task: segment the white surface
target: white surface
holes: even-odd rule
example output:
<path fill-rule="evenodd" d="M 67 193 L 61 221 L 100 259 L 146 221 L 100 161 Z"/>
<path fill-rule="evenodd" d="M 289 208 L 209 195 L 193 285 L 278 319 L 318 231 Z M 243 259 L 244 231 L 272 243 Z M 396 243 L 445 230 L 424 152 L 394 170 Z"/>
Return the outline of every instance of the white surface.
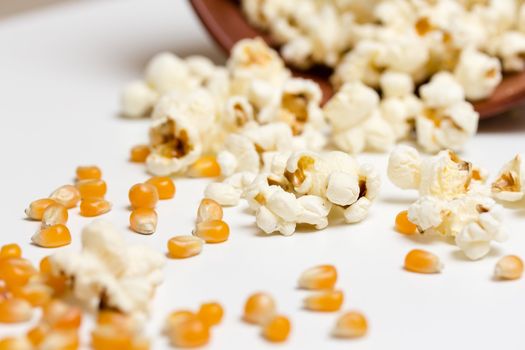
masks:
<path fill-rule="evenodd" d="M 505 211 L 511 240 L 496 247 L 487 259 L 477 262 L 467 261 L 455 246 L 442 241 L 426 241 L 408 238 L 393 232 L 392 225 L 395 215 L 415 199 L 415 194 L 396 190 L 384 177 L 384 187 L 367 220 L 359 225 L 333 227 L 321 232 L 296 234 L 290 237 L 260 235 L 254 225 L 252 217 L 239 208 L 225 210 L 232 231 L 228 243 L 206 246 L 201 256 L 186 260 L 168 262 L 165 272 L 166 279 L 155 298 L 153 317 L 149 331 L 156 349 L 167 348 L 165 338 L 160 336 L 161 323 L 168 311 L 180 308 L 197 308 L 202 301 L 218 300 L 226 307 L 225 321 L 213 331 L 210 349 L 259 349 L 276 347 L 260 339 L 258 328 L 240 322 L 243 303 L 249 294 L 258 290 L 269 291 L 277 299 L 280 312 L 291 317 L 294 330 L 288 342 L 277 347 L 289 349 L 507 349 L 525 349 L 525 279 L 514 282 L 494 282 L 491 278 L 495 261 L 504 254 L 514 253 L 525 257 L 525 203 L 520 209 Z M 143 244 L 164 251 L 167 239 L 174 235 L 190 233 L 205 181 L 177 180 L 177 198 L 159 204 L 159 229 L 153 236 L 141 236 L 128 231 L 127 191 L 130 186 L 147 178 L 142 167 L 127 162 L 129 147 L 146 140 L 147 121 L 124 121 L 117 117 L 119 90 L 125 82 L 140 75 L 143 66 L 149 57 L 160 50 L 171 50 L 181 55 L 204 53 L 220 60 L 222 55 L 210 42 L 185 0 L 111 1 L 107 0 L 66 4 L 0 22 L 0 117 L 1 193 L 0 197 L 1 243 L 18 242 L 33 262 L 54 251 L 31 246 L 28 240 L 39 224 L 24 220 L 23 209 L 31 200 L 48 195 L 53 189 L 72 180 L 76 165 L 93 163 L 101 166 L 109 186 L 108 196 L 115 208 L 105 217 L 121 227 L 128 241 Z M 338 314 L 317 314 L 301 310 L 301 302 L 306 293 L 295 288 L 296 279 L 305 268 L 321 263 L 334 263 L 339 270 L 340 278 L 337 285 L 347 293 L 344 309 L 361 309 L 369 318 L 370 332 L 366 338 L 353 341 L 335 341 L 328 335 Z M 479 136 L 469 144 L 463 156 L 488 168 L 493 174 L 518 151 L 525 152 L 525 117 L 515 119 L 509 118 L 485 123 Z M 446 267 L 441 275 L 425 276 L 402 271 L 404 253 L 418 246 L 439 254 Z M 80 228 L 91 220 L 78 216 L 74 209 L 69 216 L 74 243 L 65 249 L 78 249 Z M 385 175 L 386 155 L 361 157 L 373 161 Z M 1 325 L 0 334 L 14 334 L 27 327 Z"/>

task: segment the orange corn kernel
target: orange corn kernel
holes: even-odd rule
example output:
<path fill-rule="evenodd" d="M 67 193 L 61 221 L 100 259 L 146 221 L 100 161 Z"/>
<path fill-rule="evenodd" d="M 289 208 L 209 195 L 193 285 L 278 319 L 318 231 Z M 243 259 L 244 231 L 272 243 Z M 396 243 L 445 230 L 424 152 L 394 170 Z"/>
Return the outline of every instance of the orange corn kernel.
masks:
<path fill-rule="evenodd" d="M 100 179 L 89 179 L 85 180 L 81 180 L 76 183 L 76 186 L 80 193 L 81 199 L 90 198 L 104 198 L 107 191 L 107 186 L 105 181 Z"/>
<path fill-rule="evenodd" d="M 47 324 L 43 323 L 39 323 L 34 327 L 29 330 L 26 334 L 27 339 L 33 344 L 31 345 L 37 346 L 42 343 L 42 342 L 46 337 L 50 331 L 50 327 Z"/>
<path fill-rule="evenodd" d="M 408 211 L 404 210 L 405 211 L 402 211 L 396 216 L 395 223 L 396 230 L 400 233 L 404 234 L 409 235 L 415 234 L 417 231 L 417 226 L 411 222 L 408 218 Z"/>
<path fill-rule="evenodd" d="M 518 256 L 513 255 L 509 255 L 501 258 L 497 263 L 495 269 L 495 277 L 498 279 L 511 280 L 515 280 L 521 278 L 524 269 L 523 262 Z"/>
<path fill-rule="evenodd" d="M 103 310 L 98 313 L 97 318 L 97 325 L 102 326 L 110 326 L 115 329 L 122 333 L 134 333 L 139 330 L 137 328 L 137 323 L 129 316 L 119 312 L 107 310 Z"/>
<path fill-rule="evenodd" d="M 175 328 L 181 323 L 185 322 L 192 318 L 196 318 L 196 314 L 190 311 L 186 310 L 179 310 L 171 313 L 167 316 L 165 327 L 168 332 L 172 331 Z"/>
<path fill-rule="evenodd" d="M 19 298 L 12 298 L 10 299 L 6 299 L 0 302 L 0 323 L 16 323 L 25 322 L 30 320 L 32 316 L 32 308 L 31 304 L 27 301 Z"/>
<path fill-rule="evenodd" d="M 299 279 L 298 284 L 300 288 L 311 290 L 333 289 L 336 283 L 337 279 L 337 272 L 336 268 L 332 265 L 320 265 L 308 269 L 302 273 Z"/>
<path fill-rule="evenodd" d="M 42 219 L 42 223 L 43 227 L 47 227 L 52 226 L 57 224 L 61 224 L 66 225 L 68 218 L 68 212 L 66 208 L 60 204 L 56 203 L 48 206 L 45 210 Z"/>
<path fill-rule="evenodd" d="M 337 311 L 341 308 L 344 300 L 344 295 L 342 291 L 337 290 L 333 291 L 325 291 L 318 293 L 309 296 L 304 299 L 304 307 L 309 310 L 314 311 L 330 312 Z"/>
<path fill-rule="evenodd" d="M 57 299 L 54 299 L 43 308 L 42 321 L 54 329 L 61 329 L 65 330 L 72 329 L 78 329 L 82 322 L 82 310 L 75 306 L 69 305 Z"/>
<path fill-rule="evenodd" d="M 176 236 L 170 239 L 169 239 L 167 244 L 169 257 L 178 259 L 191 257 L 200 254 L 203 248 L 204 242 L 201 238 L 193 236 Z"/>
<path fill-rule="evenodd" d="M 268 323 L 264 325 L 262 332 L 263 336 L 268 340 L 272 342 L 284 342 L 288 337 L 290 333 L 291 329 L 291 324 L 288 318 L 284 316 L 280 315 L 272 318 Z"/>
<path fill-rule="evenodd" d="M 224 312 L 223 308 L 219 303 L 215 302 L 211 302 L 209 303 L 205 303 L 201 305 L 197 315 L 208 327 L 214 326 L 220 323 L 223 317 Z"/>
<path fill-rule="evenodd" d="M 177 323 L 176 327 L 168 329 L 168 334 L 173 345 L 179 347 L 185 348 L 202 346 L 209 342 L 210 336 L 209 327 L 200 318 L 193 316 L 194 317 L 189 317 L 185 320 Z"/>
<path fill-rule="evenodd" d="M 49 248 L 53 248 L 62 246 L 67 245 L 71 243 L 71 235 L 69 229 L 65 225 L 61 224 L 57 224 L 46 228 L 43 228 L 33 235 L 31 239 L 33 243 L 41 247 Z"/>
<path fill-rule="evenodd" d="M 79 338 L 77 332 L 72 330 L 66 331 L 60 330 L 58 331 L 52 331 L 48 333 L 41 343 L 38 349 L 45 349 L 68 350 L 77 350 L 79 346 Z"/>
<path fill-rule="evenodd" d="M 29 283 L 24 286 L 13 288 L 12 291 L 14 296 L 27 301 L 34 307 L 37 307 L 45 305 L 50 301 L 53 293 L 53 289 L 45 284 L 39 283 Z"/>
<path fill-rule="evenodd" d="M 98 326 L 92 331 L 91 336 L 91 348 L 94 350 L 114 350 L 118 349 L 127 350 L 132 350 L 133 339 L 131 334 L 124 332 L 117 332 L 116 329 L 111 326 L 106 325 L 104 326 Z"/>
<path fill-rule="evenodd" d="M 157 214 L 154 209 L 146 208 L 139 208 L 132 211 L 129 218 L 130 224 L 130 228 L 135 232 L 143 234 L 153 234 L 156 230 L 158 219 Z"/>
<path fill-rule="evenodd" d="M 227 240 L 229 236 L 229 227 L 225 221 L 219 220 L 212 220 L 198 223 L 195 230 L 193 234 L 198 237 L 202 239 L 207 243 L 218 243 L 223 242 Z"/>
<path fill-rule="evenodd" d="M 51 199 L 53 199 L 60 204 L 64 205 L 68 209 L 72 208 L 76 206 L 80 200 L 80 193 L 76 187 L 72 185 L 64 185 L 55 190 L 50 196 Z"/>
<path fill-rule="evenodd" d="M 354 311 L 350 311 L 340 316 L 333 331 L 333 336 L 341 338 L 356 338 L 364 336 L 367 332 L 368 327 L 366 317 L 362 313 Z"/>
<path fill-rule="evenodd" d="M 78 181 L 87 180 L 97 180 L 102 178 L 102 172 L 100 168 L 96 166 L 78 166 L 76 170 L 76 178 Z"/>
<path fill-rule="evenodd" d="M 52 199 L 48 198 L 44 198 L 31 202 L 29 206 L 25 211 L 25 213 L 27 217 L 33 220 L 42 220 L 43 215 L 45 210 L 49 205 L 57 203 L 56 202 L 56 201 Z"/>
<path fill-rule="evenodd" d="M 418 249 L 412 250 L 406 255 L 404 265 L 405 269 L 412 272 L 429 274 L 441 272 L 442 266 L 440 260 L 436 255 L 427 251 Z"/>
<path fill-rule="evenodd" d="M 187 175 L 191 177 L 217 177 L 221 175 L 221 170 L 215 156 L 203 156 L 196 161 L 196 162 L 192 164 L 188 170 Z"/>
<path fill-rule="evenodd" d="M 275 316 L 276 310 L 276 304 L 272 296 L 266 293 L 259 292 L 252 295 L 248 298 L 245 304 L 244 309 L 243 319 L 247 322 L 261 325 L 265 323 L 270 319 Z"/>
<path fill-rule="evenodd" d="M 221 206 L 214 200 L 207 198 L 202 199 L 198 208 L 197 215 L 197 223 L 206 221 L 217 220 L 223 220 L 223 210 Z"/>
<path fill-rule="evenodd" d="M 159 199 L 163 200 L 170 199 L 174 197 L 176 192 L 176 187 L 173 180 L 169 177 L 154 176 L 145 182 L 154 186 L 155 186 L 157 190 Z"/>
<path fill-rule="evenodd" d="M 149 155 L 150 155 L 151 151 L 148 145 L 136 145 L 131 148 L 130 153 L 130 161 L 133 162 L 140 163 L 144 163 Z"/>
<path fill-rule="evenodd" d="M 159 199 L 158 191 L 157 191 L 156 187 L 150 184 L 141 183 L 133 185 L 129 191 L 129 198 L 131 205 L 133 209 L 142 208 L 147 208 L 154 209 Z"/>
<path fill-rule="evenodd" d="M 86 198 L 81 201 L 80 208 L 80 215 L 87 217 L 93 217 L 102 215 L 107 213 L 112 209 L 112 204 L 108 201 L 104 199 L 98 198 Z"/>
<path fill-rule="evenodd" d="M 3 280 L 9 288 L 16 286 L 20 286 L 24 285 L 28 282 L 31 277 L 37 274 L 37 270 L 35 269 L 30 261 L 22 258 L 8 258 L 6 259 L 0 259 L 0 280 Z"/>
<path fill-rule="evenodd" d="M 59 295 L 63 293 L 67 286 L 67 277 L 60 275 L 53 275 L 52 267 L 49 256 L 45 256 L 40 262 L 39 268 L 45 284 L 52 288 L 55 295 Z"/>
<path fill-rule="evenodd" d="M 14 243 L 10 243 L 12 244 L 7 244 L 2 246 L 0 250 L 0 259 L 7 258 L 21 258 L 22 254 L 22 251 L 19 245 Z"/>
<path fill-rule="evenodd" d="M 26 338 L 22 337 L 8 337 L 0 340 L 0 350 L 31 350 L 32 348 L 32 344 Z"/>

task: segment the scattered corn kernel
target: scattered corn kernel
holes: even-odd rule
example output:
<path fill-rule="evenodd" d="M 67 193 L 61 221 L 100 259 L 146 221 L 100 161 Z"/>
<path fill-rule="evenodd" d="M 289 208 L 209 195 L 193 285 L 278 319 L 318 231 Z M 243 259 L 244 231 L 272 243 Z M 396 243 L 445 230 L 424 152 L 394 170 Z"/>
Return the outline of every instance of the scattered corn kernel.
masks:
<path fill-rule="evenodd" d="M 57 224 L 46 228 L 43 228 L 33 235 L 31 239 L 33 243 L 41 247 L 52 248 L 67 245 L 71 243 L 71 237 L 69 229 L 65 225 L 61 224 Z"/>
<path fill-rule="evenodd" d="M 333 289 L 336 283 L 337 279 L 337 272 L 336 268 L 332 265 L 321 265 L 310 268 L 302 273 L 299 279 L 298 284 L 300 288 L 311 290 Z"/>
<path fill-rule="evenodd" d="M 53 294 L 58 295 L 62 294 L 65 290 L 67 286 L 67 277 L 60 275 L 54 275 L 53 273 L 51 264 L 49 256 L 45 256 L 40 262 L 39 267 L 40 273 L 46 285 L 53 289 Z"/>
<path fill-rule="evenodd" d="M 174 258 L 186 258 L 194 256 L 200 254 L 202 250 L 204 242 L 201 238 L 193 236 L 176 236 L 170 239 L 167 244 L 169 257 Z"/>
<path fill-rule="evenodd" d="M 109 325 L 124 332 L 134 332 L 134 323 L 131 317 L 119 312 L 107 310 L 103 310 L 98 313 L 97 318 L 97 325 Z"/>
<path fill-rule="evenodd" d="M 221 206 L 214 200 L 207 198 L 202 199 L 198 208 L 197 215 L 197 223 L 206 221 L 219 220 L 223 220 L 223 210 Z"/>
<path fill-rule="evenodd" d="M 51 300 L 53 292 L 52 288 L 42 283 L 29 283 L 24 286 L 16 287 L 12 289 L 12 290 L 14 296 L 25 300 L 29 302 L 33 307 L 37 307 L 42 306 L 46 304 Z"/>
<path fill-rule="evenodd" d="M 139 183 L 132 186 L 129 192 L 129 198 L 131 205 L 133 209 L 142 208 L 147 208 L 154 209 L 159 199 L 158 191 L 157 191 L 156 187 L 150 184 Z"/>
<path fill-rule="evenodd" d="M 0 302 L 0 323 L 16 323 L 25 322 L 31 319 L 32 315 L 32 308 L 31 304 L 27 301 L 19 298 L 9 298 L 11 299 L 6 299 Z"/>
<path fill-rule="evenodd" d="M 418 249 L 414 249 L 409 252 L 406 256 L 404 265 L 405 269 L 412 272 L 429 274 L 436 273 L 440 272 L 442 268 L 441 262 L 437 256 L 427 251 Z"/>
<path fill-rule="evenodd" d="M 50 198 L 63 205 L 68 209 L 72 208 L 76 206 L 80 200 L 80 193 L 76 187 L 72 185 L 64 185 L 55 190 L 50 196 Z"/>
<path fill-rule="evenodd" d="M 85 180 L 93 180 L 93 179 L 97 180 L 102 178 L 102 173 L 99 167 L 95 166 L 78 166 L 76 170 L 76 177 L 78 181 Z"/>
<path fill-rule="evenodd" d="M 132 211 L 130 215 L 130 228 L 135 232 L 143 234 L 153 234 L 156 230 L 158 218 L 157 214 L 154 209 L 146 208 L 139 208 Z"/>
<path fill-rule="evenodd" d="M 337 311 L 341 308 L 344 300 L 344 295 L 342 291 L 337 290 L 333 291 L 323 291 L 309 296 L 305 298 L 304 303 L 304 307 L 309 310 L 314 311 L 330 312 Z"/>
<path fill-rule="evenodd" d="M 366 318 L 362 313 L 354 311 L 344 313 L 342 316 L 340 316 L 333 331 L 333 336 L 341 338 L 356 338 L 364 336 L 367 332 L 368 327 Z"/>
<path fill-rule="evenodd" d="M 0 340 L 0 350 L 31 350 L 32 348 L 32 344 L 26 338 L 22 337 L 8 337 Z"/>
<path fill-rule="evenodd" d="M 275 342 L 282 342 L 286 341 L 290 333 L 291 329 L 291 324 L 288 318 L 284 316 L 280 315 L 272 318 L 268 323 L 264 325 L 262 333 L 265 338 L 270 341 Z"/>
<path fill-rule="evenodd" d="M 405 211 L 402 211 L 396 216 L 395 223 L 396 230 L 400 233 L 408 235 L 415 234 L 417 231 L 417 226 L 411 222 L 408 218 L 408 211 L 404 210 Z"/>
<path fill-rule="evenodd" d="M 10 244 L 7 244 L 2 246 L 0 250 L 0 259 L 7 258 L 20 258 L 22 255 L 22 251 L 19 245 L 14 243 Z"/>
<path fill-rule="evenodd" d="M 195 230 L 193 234 L 198 237 L 202 239 L 207 243 L 218 243 L 223 242 L 227 240 L 229 236 L 229 226 L 224 221 L 220 220 L 212 220 L 198 223 Z"/>
<path fill-rule="evenodd" d="M 208 327 L 214 326 L 220 323 L 223 317 L 224 311 L 222 307 L 219 303 L 215 302 L 208 302 L 210 303 L 205 303 L 201 305 L 197 315 Z"/>
<path fill-rule="evenodd" d="M 56 202 L 56 201 L 52 199 L 48 198 L 44 198 L 42 199 L 36 200 L 30 203 L 29 207 L 25 210 L 25 214 L 26 214 L 28 218 L 41 221 L 45 210 L 49 205 L 57 203 Z"/>
<path fill-rule="evenodd" d="M 250 296 L 247 300 L 244 307 L 244 312 L 243 319 L 247 322 L 261 325 L 264 324 L 273 317 L 275 316 L 276 312 L 276 304 L 272 296 L 266 293 L 259 292 Z"/>
<path fill-rule="evenodd" d="M 130 155 L 130 161 L 133 162 L 140 163 L 144 163 L 149 155 L 150 155 L 151 151 L 148 145 L 136 145 L 131 148 Z"/>
<path fill-rule="evenodd" d="M 196 317 L 196 314 L 190 311 L 186 310 L 179 310 L 173 312 L 169 314 L 166 320 L 166 329 L 168 333 L 175 328 L 181 323 L 185 322 L 192 318 Z"/>
<path fill-rule="evenodd" d="M 131 335 L 127 333 L 116 332 L 114 328 L 106 325 L 107 326 L 98 326 L 92 331 L 91 336 L 91 348 L 95 350 L 132 349 L 133 339 Z"/>
<path fill-rule="evenodd" d="M 85 180 L 81 180 L 76 183 L 76 186 L 80 193 L 81 199 L 90 198 L 104 198 L 107 191 L 107 186 L 105 181 L 100 179 L 89 179 Z"/>
<path fill-rule="evenodd" d="M 501 258 L 497 263 L 495 269 L 495 277 L 499 279 L 511 280 L 515 280 L 521 278 L 524 269 L 523 265 L 523 261 L 517 256 L 513 255 L 509 255 Z"/>
<path fill-rule="evenodd" d="M 86 198 L 81 201 L 80 208 L 80 215 L 87 217 L 93 217 L 102 215 L 108 213 L 112 207 L 111 203 L 104 199 L 98 198 Z"/>
<path fill-rule="evenodd" d="M 40 344 L 39 349 L 47 349 L 74 350 L 78 349 L 79 345 L 79 339 L 78 335 L 76 331 L 61 331 L 53 331 L 46 335 L 46 336 Z"/>
<path fill-rule="evenodd" d="M 42 321 L 50 326 L 55 329 L 61 329 L 65 330 L 70 329 L 78 329 L 82 322 L 82 312 L 80 308 L 75 306 L 69 305 L 57 299 L 53 300 L 43 308 Z"/>
<path fill-rule="evenodd" d="M 66 208 L 60 204 L 56 203 L 48 206 L 45 210 L 42 219 L 42 223 L 43 227 L 47 227 L 52 226 L 57 224 L 61 224 L 66 225 L 68 218 L 68 212 Z"/>
<path fill-rule="evenodd" d="M 4 259 L 0 259 L 0 280 L 4 281 L 6 285 L 10 288 L 14 286 L 20 286 L 24 285 L 28 282 L 31 277 L 37 274 L 37 270 L 33 266 L 30 261 L 22 258 L 8 258 Z"/>
<path fill-rule="evenodd" d="M 163 200 L 170 199 L 174 197 L 176 192 L 176 188 L 174 182 L 170 177 L 165 177 L 157 176 L 153 177 L 146 181 L 146 183 L 155 186 L 157 190 L 159 199 Z"/>
<path fill-rule="evenodd" d="M 185 348 L 202 346 L 209 342 L 210 336 L 209 327 L 199 318 L 194 316 L 178 323 L 177 326 L 168 330 L 168 334 L 173 345 Z"/>
<path fill-rule="evenodd" d="M 51 330 L 50 326 L 44 323 L 39 323 L 34 327 L 29 330 L 26 334 L 27 339 L 35 346 L 37 346 L 41 344 L 43 340 L 44 340 Z"/>
<path fill-rule="evenodd" d="M 216 160 L 216 156 L 203 156 L 196 161 L 196 162 L 192 164 L 188 170 L 187 175 L 191 177 L 217 177 L 221 175 L 221 170 L 219 165 Z"/>

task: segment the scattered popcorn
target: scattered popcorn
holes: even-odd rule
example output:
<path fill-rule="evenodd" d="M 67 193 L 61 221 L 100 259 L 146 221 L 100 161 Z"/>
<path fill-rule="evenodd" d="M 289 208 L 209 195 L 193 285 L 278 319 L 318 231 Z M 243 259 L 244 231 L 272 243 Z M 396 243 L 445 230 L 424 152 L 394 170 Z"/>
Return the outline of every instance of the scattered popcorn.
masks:
<path fill-rule="evenodd" d="M 125 86 L 122 95 L 122 112 L 125 117 L 132 118 L 139 118 L 148 115 L 153 108 L 158 98 L 158 93 L 142 81 L 134 81 Z"/>
<path fill-rule="evenodd" d="M 493 197 L 505 201 L 513 202 L 521 200 L 525 194 L 525 164 L 522 155 L 518 154 L 509 162 L 503 166 L 498 175 L 496 180 L 492 184 L 491 188 Z"/>

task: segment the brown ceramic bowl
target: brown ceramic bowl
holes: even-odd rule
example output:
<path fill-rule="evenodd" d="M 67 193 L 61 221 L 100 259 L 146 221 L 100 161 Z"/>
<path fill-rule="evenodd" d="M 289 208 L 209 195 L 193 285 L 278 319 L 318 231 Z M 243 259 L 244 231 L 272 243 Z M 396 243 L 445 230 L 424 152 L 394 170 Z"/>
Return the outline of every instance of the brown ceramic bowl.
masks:
<path fill-rule="evenodd" d="M 209 32 L 219 45 L 225 50 L 229 52 L 235 43 L 242 39 L 260 36 L 272 46 L 276 46 L 269 36 L 250 25 L 244 16 L 242 12 L 238 1 L 230 0 L 190 0 L 191 4 L 201 20 Z M 498 87 L 490 98 L 479 102 L 474 103 L 475 108 L 480 114 L 482 118 L 487 118 L 495 116 L 525 102 L 525 72 L 506 76 Z M 328 81 L 329 70 L 320 68 L 316 68 L 305 72 L 294 69 L 292 69 L 294 75 L 312 79 L 319 83 L 323 91 L 325 101 L 332 95 L 333 91 Z"/>

